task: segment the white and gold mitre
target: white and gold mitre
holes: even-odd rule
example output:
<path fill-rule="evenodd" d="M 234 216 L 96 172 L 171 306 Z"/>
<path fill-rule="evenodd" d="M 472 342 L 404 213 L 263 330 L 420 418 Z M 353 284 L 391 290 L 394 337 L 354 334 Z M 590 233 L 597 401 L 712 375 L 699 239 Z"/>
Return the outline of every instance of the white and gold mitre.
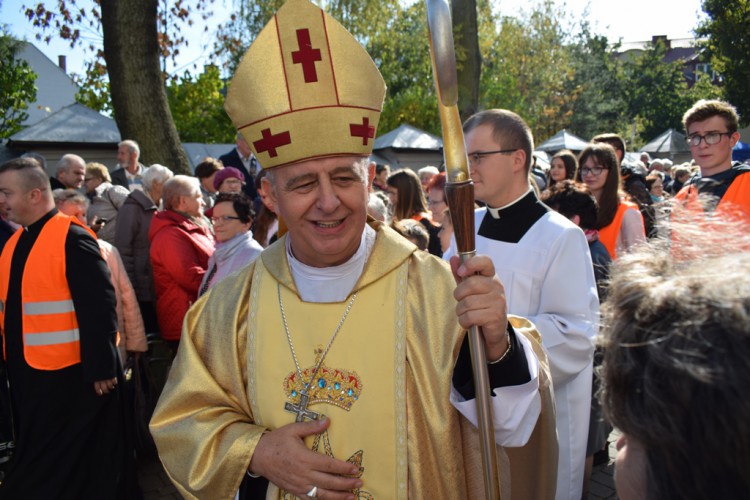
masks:
<path fill-rule="evenodd" d="M 231 82 L 225 104 L 226 111 L 253 151 L 263 168 L 271 168 L 311 159 L 350 155 L 367 155 L 371 153 L 385 93 L 385 83 L 370 56 L 349 32 L 329 15 L 307 0 L 288 0 L 263 29 L 247 51 Z"/>

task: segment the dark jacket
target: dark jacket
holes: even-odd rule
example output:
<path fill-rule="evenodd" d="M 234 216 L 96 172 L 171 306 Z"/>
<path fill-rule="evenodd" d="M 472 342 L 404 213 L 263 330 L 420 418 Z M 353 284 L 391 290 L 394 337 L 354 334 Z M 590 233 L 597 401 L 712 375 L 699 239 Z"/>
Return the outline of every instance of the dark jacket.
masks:
<path fill-rule="evenodd" d="M 245 184 L 243 187 L 243 192 L 252 200 L 258 199 L 258 194 L 254 179 L 249 173 L 241 159 L 238 151 L 235 146 L 229 153 L 222 155 L 219 159 L 225 167 L 233 167 L 238 169 L 242 172 L 245 179 Z M 260 166 L 258 163 L 258 167 L 260 170 Z"/>
<path fill-rule="evenodd" d="M 129 184 L 125 169 L 120 167 L 110 173 L 111 181 L 113 185 L 119 185 L 124 187 L 129 190 Z M 142 163 L 138 163 L 142 172 L 146 168 Z"/>
<path fill-rule="evenodd" d="M 117 248 L 122 258 L 125 269 L 134 289 L 139 302 L 155 302 L 152 267 L 150 257 L 150 247 L 149 230 L 152 217 L 157 211 L 157 207 L 149 197 L 137 189 L 128 196 L 118 212 L 118 223 L 116 227 L 114 244 Z"/>
<path fill-rule="evenodd" d="M 200 285 L 208 265 L 208 261 L 214 250 L 214 239 L 203 228 L 181 214 L 171 210 L 166 210 L 153 215 L 149 235 L 151 246 L 150 251 L 157 302 L 157 313 L 160 330 L 165 340 L 179 340 L 184 316 L 191 305 L 197 298 Z"/>

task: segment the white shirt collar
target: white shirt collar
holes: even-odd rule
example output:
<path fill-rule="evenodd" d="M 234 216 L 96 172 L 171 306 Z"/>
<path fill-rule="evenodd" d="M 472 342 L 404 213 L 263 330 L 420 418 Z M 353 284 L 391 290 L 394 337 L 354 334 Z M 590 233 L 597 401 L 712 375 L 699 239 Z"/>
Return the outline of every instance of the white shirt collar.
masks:
<path fill-rule="evenodd" d="M 532 189 L 530 186 L 529 189 L 523 193 L 523 194 L 513 201 L 501 207 L 497 208 L 493 208 L 488 205 L 486 207 L 488 211 L 494 219 L 499 219 L 501 211 L 510 207 L 517 203 L 521 200 L 528 195 L 528 194 Z"/>
<path fill-rule="evenodd" d="M 375 230 L 368 225 L 365 225 L 359 247 L 353 256 L 346 262 L 340 265 L 322 268 L 309 266 L 296 259 L 292 253 L 291 246 L 291 234 L 286 238 L 286 249 L 291 272 L 301 298 L 305 301 L 323 303 L 344 301 L 350 294 L 360 277 L 374 245 L 377 234 Z"/>

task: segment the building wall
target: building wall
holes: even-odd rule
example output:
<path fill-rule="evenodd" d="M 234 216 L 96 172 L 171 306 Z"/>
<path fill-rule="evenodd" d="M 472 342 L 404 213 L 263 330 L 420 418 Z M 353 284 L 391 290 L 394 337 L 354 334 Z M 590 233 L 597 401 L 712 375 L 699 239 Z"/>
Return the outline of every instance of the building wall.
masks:
<path fill-rule="evenodd" d="M 37 101 L 29 104 L 27 111 L 29 118 L 24 122 L 24 126 L 29 126 L 36 123 L 64 107 L 74 103 L 78 88 L 70 77 L 56 64 L 50 60 L 33 44 L 26 42 L 22 46 L 17 57 L 26 61 L 37 75 L 36 85 L 37 89 Z"/>

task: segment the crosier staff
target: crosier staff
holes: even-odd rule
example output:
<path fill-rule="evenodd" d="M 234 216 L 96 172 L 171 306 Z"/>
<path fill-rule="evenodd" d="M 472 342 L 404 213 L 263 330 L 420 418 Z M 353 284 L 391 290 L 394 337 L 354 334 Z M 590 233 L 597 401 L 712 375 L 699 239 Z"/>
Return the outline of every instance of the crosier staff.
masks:
<path fill-rule="evenodd" d="M 444 158 L 447 182 L 445 188 L 446 201 L 449 207 L 458 251 L 462 262 L 475 255 L 474 219 L 474 188 L 469 173 L 462 126 L 457 105 L 458 98 L 456 64 L 450 10 L 446 0 L 426 0 L 432 64 L 442 128 Z M 496 449 L 493 424 L 489 381 L 483 336 L 479 327 L 473 325 L 469 331 L 469 341 L 474 381 L 482 457 L 485 491 L 487 499 L 499 499 Z"/>

